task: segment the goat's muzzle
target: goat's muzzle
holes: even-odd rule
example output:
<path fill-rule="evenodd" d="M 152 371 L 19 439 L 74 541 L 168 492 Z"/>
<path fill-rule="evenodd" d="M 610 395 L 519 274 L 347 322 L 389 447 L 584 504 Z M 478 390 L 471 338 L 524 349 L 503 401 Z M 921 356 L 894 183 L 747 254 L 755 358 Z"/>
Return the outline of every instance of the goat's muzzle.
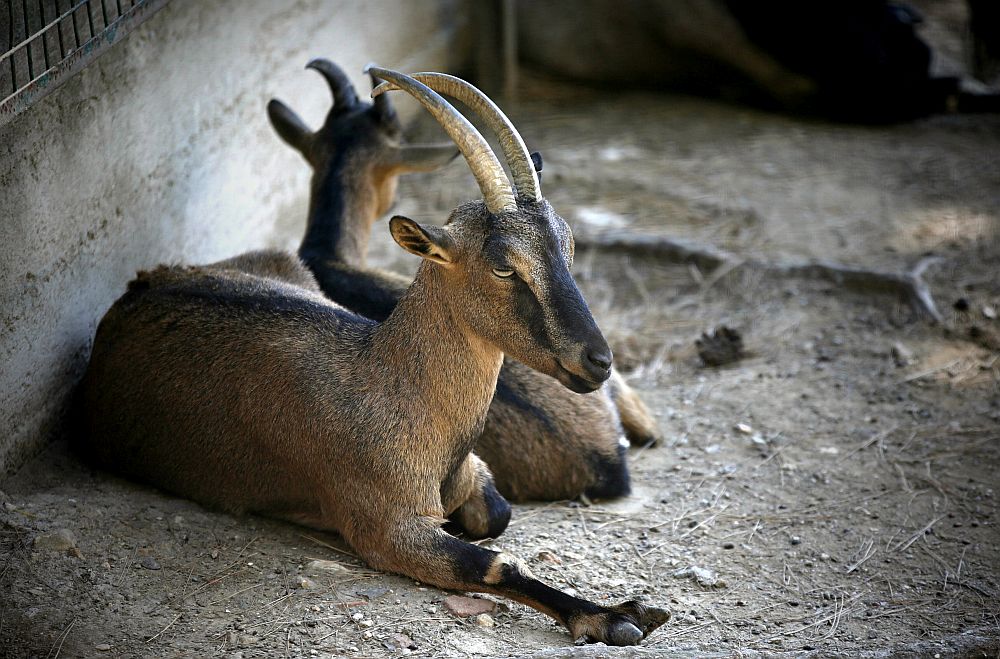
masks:
<path fill-rule="evenodd" d="M 596 390 L 610 377 L 613 358 L 611 350 L 601 336 L 600 341 L 594 341 L 579 345 L 577 354 L 569 359 L 559 359 L 557 363 L 557 372 L 555 376 L 564 386 L 577 393 L 588 393 Z"/>

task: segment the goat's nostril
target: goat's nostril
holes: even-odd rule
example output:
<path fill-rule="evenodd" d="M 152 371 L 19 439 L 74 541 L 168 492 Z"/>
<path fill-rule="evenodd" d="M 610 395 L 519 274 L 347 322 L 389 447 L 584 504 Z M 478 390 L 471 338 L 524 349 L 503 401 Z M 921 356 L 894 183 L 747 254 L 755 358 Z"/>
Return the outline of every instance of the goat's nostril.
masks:
<path fill-rule="evenodd" d="M 606 350 L 589 350 L 586 354 L 589 361 L 595 366 L 604 370 L 610 369 L 612 365 L 612 360 L 613 358 L 610 350 L 604 349 Z"/>

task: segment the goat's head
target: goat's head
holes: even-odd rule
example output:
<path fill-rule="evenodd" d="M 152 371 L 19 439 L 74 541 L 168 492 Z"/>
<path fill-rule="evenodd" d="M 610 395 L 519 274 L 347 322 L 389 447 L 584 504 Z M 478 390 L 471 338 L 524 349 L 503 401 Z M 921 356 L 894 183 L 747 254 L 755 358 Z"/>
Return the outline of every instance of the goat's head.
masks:
<path fill-rule="evenodd" d="M 394 198 L 398 175 L 409 172 L 432 171 L 452 160 L 458 153 L 453 144 L 433 145 L 410 145 L 403 143 L 401 125 L 388 97 L 380 96 L 371 103 L 361 101 L 347 76 L 338 66 L 325 59 L 313 59 L 306 67 L 319 72 L 329 85 L 333 98 L 333 104 L 321 128 L 314 133 L 297 114 L 281 101 L 273 98 L 267 105 L 268 116 L 277 133 L 288 144 L 300 152 L 312 167 L 318 184 L 327 185 L 331 174 L 348 173 L 354 185 L 363 187 L 358 191 L 362 198 L 376 201 L 366 218 L 351 218 L 372 222 L 388 210 Z M 373 75 L 372 86 L 380 82 Z"/>
<path fill-rule="evenodd" d="M 574 244 L 569 226 L 542 197 L 534 164 L 516 130 L 491 101 L 468 83 L 442 74 L 418 74 L 412 77 L 393 71 L 369 67 L 369 72 L 387 82 L 372 91 L 377 100 L 388 89 L 403 89 L 428 109 L 458 145 L 473 172 L 485 199 L 464 204 L 453 211 L 445 227 L 423 226 L 399 215 L 390 221 L 392 236 L 403 248 L 433 263 L 460 298 L 453 301 L 457 314 L 473 332 L 525 364 L 554 377 L 570 389 L 581 393 L 595 390 L 610 374 L 612 354 L 569 270 L 573 262 Z M 496 131 L 516 184 L 510 183 L 500 163 L 481 133 L 428 85 L 434 85 L 480 112 Z"/>

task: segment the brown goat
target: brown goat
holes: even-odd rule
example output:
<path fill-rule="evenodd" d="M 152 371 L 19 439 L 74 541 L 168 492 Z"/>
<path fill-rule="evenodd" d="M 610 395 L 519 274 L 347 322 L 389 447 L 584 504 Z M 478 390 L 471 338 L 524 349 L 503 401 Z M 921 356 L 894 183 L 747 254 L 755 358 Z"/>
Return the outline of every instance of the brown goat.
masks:
<path fill-rule="evenodd" d="M 438 119 L 459 146 L 485 197 L 459 206 L 442 229 L 397 216 L 389 224 L 398 245 L 424 259 L 411 286 L 384 323 L 367 320 L 326 299 L 295 255 L 270 252 L 251 254 L 203 267 L 164 267 L 140 275 L 101 321 L 81 393 L 87 432 L 83 449 L 104 466 L 213 506 L 260 513 L 340 533 L 368 564 L 445 588 L 495 593 L 527 604 L 563 622 L 574 637 L 617 645 L 635 644 L 670 617 L 669 612 L 630 601 L 610 608 L 571 596 L 539 582 L 519 559 L 460 540 L 441 529 L 447 515 L 473 539 L 500 534 L 509 520 L 510 506 L 496 491 L 489 470 L 471 451 L 484 423 L 505 352 L 553 376 L 577 392 L 593 391 L 610 376 L 611 354 L 569 272 L 574 246 L 569 228 L 544 199 L 517 199 L 496 156 L 472 125 L 431 89 L 400 73 L 379 69 L 377 75 L 408 90 Z"/>
<path fill-rule="evenodd" d="M 397 274 L 365 268 L 365 256 L 372 227 L 391 202 L 397 174 L 443 164 L 450 149 L 436 154 L 431 147 L 409 147 L 399 144 L 400 124 L 385 94 L 378 94 L 372 104 L 361 102 L 344 72 L 333 63 L 320 59 L 306 65 L 322 74 L 331 88 L 334 103 L 321 129 L 313 133 L 288 106 L 274 99 L 268 105 L 268 117 L 283 140 L 300 152 L 314 170 L 307 228 L 299 253 L 326 296 L 363 316 L 381 321 L 388 317 L 410 282 Z M 508 500 L 569 499 L 584 494 L 594 499 L 628 495 L 630 485 L 622 435 L 643 446 L 657 441 L 660 435 L 645 405 L 617 374 L 598 392 L 584 396 L 576 395 L 541 373 L 507 357 L 482 434 L 474 452 L 490 466 L 498 489 Z M 455 96 L 485 118 L 499 137 L 509 163 L 523 161 L 527 152 L 508 119 L 470 84 L 442 74 L 413 74 L 415 78 L 439 92 Z M 533 170 L 515 173 L 523 188 L 537 190 L 538 182 Z M 407 158 L 409 149 L 416 149 L 422 158 Z"/>

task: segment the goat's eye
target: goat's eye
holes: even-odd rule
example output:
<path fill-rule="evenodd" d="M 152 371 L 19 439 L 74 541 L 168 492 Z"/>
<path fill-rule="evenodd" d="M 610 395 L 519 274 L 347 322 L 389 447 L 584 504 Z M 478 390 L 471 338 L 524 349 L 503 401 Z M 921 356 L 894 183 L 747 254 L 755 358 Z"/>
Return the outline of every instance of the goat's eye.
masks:
<path fill-rule="evenodd" d="M 494 275 L 500 278 L 509 278 L 514 275 L 514 271 L 512 270 L 493 268 L 492 271 Z"/>

